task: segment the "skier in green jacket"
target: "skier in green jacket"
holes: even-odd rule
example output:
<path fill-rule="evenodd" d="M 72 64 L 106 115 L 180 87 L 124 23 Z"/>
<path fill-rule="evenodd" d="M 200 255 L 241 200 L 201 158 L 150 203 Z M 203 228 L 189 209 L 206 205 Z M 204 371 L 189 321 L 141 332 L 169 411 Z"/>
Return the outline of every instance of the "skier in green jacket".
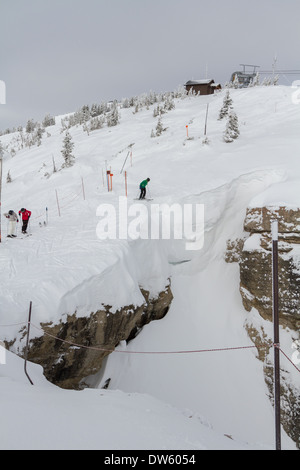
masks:
<path fill-rule="evenodd" d="M 140 184 L 140 189 L 141 191 L 139 199 L 145 199 L 146 193 L 146 187 L 148 183 L 150 180 L 150 178 L 146 178 L 148 179 L 142 181 Z"/>

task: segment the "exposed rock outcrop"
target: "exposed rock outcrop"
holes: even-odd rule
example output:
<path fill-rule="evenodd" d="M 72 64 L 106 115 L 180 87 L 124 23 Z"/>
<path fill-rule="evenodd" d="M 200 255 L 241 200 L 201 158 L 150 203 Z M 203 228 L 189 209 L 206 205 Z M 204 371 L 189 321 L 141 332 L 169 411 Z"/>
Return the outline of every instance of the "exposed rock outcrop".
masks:
<path fill-rule="evenodd" d="M 67 316 L 67 320 L 58 324 L 42 324 L 41 327 L 45 333 L 43 336 L 31 340 L 28 358 L 32 362 L 40 364 L 44 370 L 44 374 L 49 381 L 63 388 L 70 389 L 81 389 L 85 387 L 84 378 L 99 372 L 104 358 L 113 351 L 120 341 L 129 341 L 135 337 L 143 326 L 154 320 L 162 319 L 167 313 L 173 298 L 170 286 L 167 286 L 163 292 L 156 298 L 149 298 L 149 292 L 141 289 L 145 300 L 143 304 L 137 307 L 132 305 L 126 306 L 115 312 L 111 312 L 111 307 L 107 306 L 103 309 L 93 313 L 86 317 L 77 317 L 75 313 Z"/>
<path fill-rule="evenodd" d="M 279 307 L 280 325 L 294 338 L 295 344 L 299 342 L 300 316 L 300 209 L 281 207 L 276 208 L 268 207 L 248 208 L 244 224 L 244 231 L 249 233 L 243 239 L 229 240 L 227 245 L 226 262 L 238 262 L 240 269 L 240 291 L 245 309 L 250 312 L 254 307 L 264 320 L 272 321 L 272 250 L 271 221 L 275 219 L 278 221 L 278 228 L 279 234 L 278 243 Z M 282 423 L 287 433 L 296 443 L 300 449 L 300 392 L 293 382 L 289 374 L 282 366 L 281 378 Z M 258 349 L 258 356 L 264 363 L 265 380 L 268 386 L 270 398 L 273 401 L 273 367 L 270 358 L 270 351 L 272 347 L 272 340 L 263 329 L 247 323 L 246 327 L 250 337 Z"/>

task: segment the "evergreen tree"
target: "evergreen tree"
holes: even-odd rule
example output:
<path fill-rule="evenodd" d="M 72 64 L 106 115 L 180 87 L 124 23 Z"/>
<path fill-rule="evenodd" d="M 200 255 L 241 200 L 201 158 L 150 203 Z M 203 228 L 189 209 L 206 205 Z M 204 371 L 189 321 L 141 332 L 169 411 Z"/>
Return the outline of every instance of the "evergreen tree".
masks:
<path fill-rule="evenodd" d="M 254 78 L 250 83 L 249 85 L 250 87 L 259 86 L 260 84 L 260 80 L 259 73 L 257 72 L 255 77 Z"/>
<path fill-rule="evenodd" d="M 223 105 L 220 111 L 218 120 L 224 119 L 223 118 L 228 115 L 229 111 L 232 107 L 232 99 L 231 99 L 229 91 L 227 90 L 223 101 Z"/>
<path fill-rule="evenodd" d="M 49 114 L 47 115 L 46 115 L 42 123 L 43 127 L 48 127 L 54 125 L 55 125 L 55 118 L 53 117 Z"/>
<path fill-rule="evenodd" d="M 237 139 L 240 133 L 239 131 L 238 124 L 238 119 L 236 114 L 234 111 L 230 111 L 228 115 L 228 118 L 225 131 L 224 134 L 224 141 L 227 143 L 233 142 L 233 140 Z"/>
<path fill-rule="evenodd" d="M 0 140 L 0 159 L 2 159 L 4 155 L 4 148 L 2 143 Z"/>
<path fill-rule="evenodd" d="M 35 139 L 37 143 L 37 146 L 40 146 L 41 144 L 42 136 L 44 131 L 45 130 L 40 127 L 37 130 L 36 135 L 36 139 Z"/>
<path fill-rule="evenodd" d="M 7 183 L 11 183 L 12 181 L 11 175 L 10 174 L 10 170 L 8 170 L 7 177 L 6 176 L 6 181 Z"/>
<path fill-rule="evenodd" d="M 108 127 L 116 126 L 119 122 L 119 118 L 118 105 L 117 101 L 114 101 L 112 105 L 110 113 L 107 116 L 107 123 Z"/>
<path fill-rule="evenodd" d="M 159 116 L 158 121 L 156 128 L 156 136 L 160 136 L 164 130 L 162 123 L 161 116 L 160 118 Z"/>
<path fill-rule="evenodd" d="M 28 133 L 28 134 L 33 132 L 36 126 L 36 125 L 32 119 L 31 119 L 27 121 L 26 128 L 26 133 Z"/>
<path fill-rule="evenodd" d="M 72 142 L 72 138 L 69 132 L 67 130 L 63 141 L 63 148 L 61 152 L 64 158 L 65 162 L 62 167 L 71 167 L 74 163 L 75 158 L 72 153 L 74 147 L 74 143 Z"/>

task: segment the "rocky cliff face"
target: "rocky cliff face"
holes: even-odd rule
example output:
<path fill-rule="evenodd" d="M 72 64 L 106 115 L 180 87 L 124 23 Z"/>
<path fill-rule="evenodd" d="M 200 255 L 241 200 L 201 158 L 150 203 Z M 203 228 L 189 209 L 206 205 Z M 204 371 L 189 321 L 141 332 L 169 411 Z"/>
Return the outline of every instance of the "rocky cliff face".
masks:
<path fill-rule="evenodd" d="M 88 376 L 95 374 L 101 369 L 103 359 L 114 350 L 120 341 L 129 341 L 135 337 L 143 326 L 154 320 L 158 320 L 164 317 L 167 313 L 173 298 L 170 286 L 167 286 L 163 292 L 156 298 L 149 298 L 149 292 L 141 289 L 145 301 L 139 308 L 131 305 L 112 313 L 110 306 L 84 317 L 77 318 L 76 313 L 68 316 L 66 321 L 55 325 L 51 324 L 44 324 L 40 326 L 46 334 L 30 341 L 29 360 L 42 366 L 44 370 L 44 374 L 49 381 L 63 388 L 70 389 L 81 389 L 85 387 L 84 379 Z"/>
<path fill-rule="evenodd" d="M 278 242 L 279 257 L 278 261 L 279 281 L 279 306 L 280 324 L 291 336 L 295 344 L 299 347 L 300 311 L 300 209 L 290 209 L 285 207 L 273 208 L 264 207 L 248 209 L 244 223 L 244 229 L 248 234 L 245 238 L 237 240 L 229 240 L 226 255 L 226 262 L 238 262 L 240 269 L 240 291 L 245 309 L 250 312 L 254 307 L 264 320 L 272 322 L 272 254 L 271 221 L 275 219 L 278 220 L 279 235 Z M 287 433 L 297 444 L 300 449 L 300 393 L 291 376 L 282 365 L 281 376 L 281 391 L 282 423 Z M 270 353 L 273 341 L 264 329 L 255 327 L 250 322 L 245 325 L 249 335 L 258 348 L 258 358 L 264 362 L 265 379 L 269 389 L 270 400 L 273 400 L 273 368 Z"/>

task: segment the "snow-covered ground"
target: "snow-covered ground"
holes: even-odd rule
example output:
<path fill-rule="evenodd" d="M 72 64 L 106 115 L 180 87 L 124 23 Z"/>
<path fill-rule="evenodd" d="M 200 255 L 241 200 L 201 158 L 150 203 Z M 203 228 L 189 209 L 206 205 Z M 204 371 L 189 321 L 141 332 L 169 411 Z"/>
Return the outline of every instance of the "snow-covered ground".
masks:
<path fill-rule="evenodd" d="M 20 325 L 27 322 L 29 302 L 33 302 L 32 321 L 37 327 L 42 322 L 57 322 L 67 314 L 87 315 L 107 303 L 114 308 L 142 302 L 139 286 L 149 289 L 154 295 L 162 289 L 170 276 L 174 298 L 169 314 L 162 320 L 151 323 L 128 345 L 121 344 L 99 375 L 90 379 L 95 388 L 79 392 L 62 390 L 45 382 L 39 367 L 30 364 L 28 368 L 35 380 L 34 388 L 29 384 L 22 369 L 24 361 L 6 352 L 7 364 L 0 366 L 2 427 L 0 445 L 3 449 L 28 448 L 168 449 L 258 449 L 274 447 L 274 417 L 263 376 L 262 364 L 256 358 L 255 349 L 181 354 L 144 354 L 152 351 L 167 352 L 252 346 L 244 327 L 245 321 L 262 322 L 254 310 L 249 314 L 244 311 L 239 292 L 239 273 L 237 264 L 225 264 L 226 240 L 243 236 L 243 222 L 247 205 L 286 204 L 298 207 L 300 168 L 298 159 L 300 107 L 292 102 L 293 88 L 278 86 L 230 91 L 239 121 L 240 135 L 238 140 L 229 144 L 222 141 L 226 121 L 217 119 L 225 91 L 214 96 L 177 99 L 175 109 L 162 116 L 163 124 L 167 129 L 160 137 L 150 138 L 158 119 L 153 117 L 153 106 L 133 114 L 133 108 L 120 110 L 121 117 L 119 126 L 97 130 L 87 135 L 81 127 L 69 129 L 74 141 L 75 166 L 52 173 L 52 156 L 58 169 L 62 164 L 62 139 L 60 119 L 56 117 L 56 125 L 46 129 L 52 136 L 43 138 L 41 146 L 19 151 L 14 158 L 5 153 L 3 167 L 4 180 L 9 169 L 13 182 L 2 186 L 2 212 L 23 207 L 32 210 L 30 238 L 6 239 L 6 219 L 2 217 L 0 309 L 1 339 L 20 339 Z M 128 206 L 136 203 L 139 182 L 150 177 L 149 190 L 154 203 L 204 204 L 205 216 L 204 247 L 200 250 L 186 251 L 185 240 L 99 240 L 96 233 L 98 221 L 97 210 L 100 204 L 112 204 L 118 213 L 120 196 L 125 197 L 125 177 L 121 170 L 131 144 L 132 157 L 127 159 Z M 207 102 L 209 105 L 208 128 L 209 146 L 202 143 Z M 106 167 L 113 172 L 113 191 L 107 192 L 105 176 Z M 287 354 L 293 354 L 290 338 L 282 331 Z M 293 443 L 283 432 L 283 448 L 295 448 Z M 7 135 L 0 138 L 3 145 L 8 144 L 14 136 Z M 101 388 L 108 377 L 111 381 L 108 391 Z M 33 327 L 30 334 L 39 335 L 40 331 Z M 44 227 L 47 209 L 49 223 Z"/>

